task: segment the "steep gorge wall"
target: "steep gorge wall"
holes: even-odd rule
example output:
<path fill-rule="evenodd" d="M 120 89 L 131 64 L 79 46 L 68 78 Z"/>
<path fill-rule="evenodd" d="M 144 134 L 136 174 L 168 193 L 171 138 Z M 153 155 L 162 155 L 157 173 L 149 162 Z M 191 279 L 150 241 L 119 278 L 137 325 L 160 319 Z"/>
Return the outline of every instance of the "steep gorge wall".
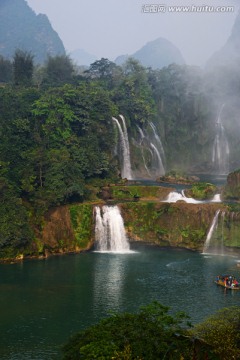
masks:
<path fill-rule="evenodd" d="M 93 204 L 77 204 L 79 205 L 60 206 L 49 211 L 46 215 L 42 226 L 42 230 L 36 234 L 36 237 L 33 241 L 29 252 L 34 256 L 42 255 L 46 256 L 50 254 L 57 254 L 73 252 L 78 252 L 89 249 L 92 245 L 93 241 L 93 225 L 94 221 L 93 212 Z"/>
<path fill-rule="evenodd" d="M 182 201 L 170 204 L 168 203 L 141 202 L 135 203 L 125 203 L 120 205 L 125 223 L 125 227 L 130 238 L 136 240 L 156 244 L 163 246 L 182 247 L 201 251 L 209 228 L 217 209 L 219 208 L 219 204 L 188 204 Z"/>
<path fill-rule="evenodd" d="M 161 246 L 165 246 L 182 247 L 201 251 L 209 228 L 213 219 L 216 210 L 224 206 L 217 204 L 188 204 L 184 202 L 179 202 L 171 204 L 157 201 L 131 201 L 129 202 L 123 202 L 118 204 L 123 217 L 126 231 L 131 241 L 142 241 Z M 96 204 L 80 204 L 56 208 L 49 213 L 46 218 L 41 235 L 38 239 L 38 245 L 41 244 L 41 250 L 42 254 L 75 252 L 90 249 L 94 242 L 94 208 Z"/>

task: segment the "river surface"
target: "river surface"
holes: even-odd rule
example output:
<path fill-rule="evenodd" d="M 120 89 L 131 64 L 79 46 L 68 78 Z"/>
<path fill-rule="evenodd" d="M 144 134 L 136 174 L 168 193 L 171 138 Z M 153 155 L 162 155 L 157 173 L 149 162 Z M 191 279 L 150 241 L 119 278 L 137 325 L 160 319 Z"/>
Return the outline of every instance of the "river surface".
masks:
<path fill-rule="evenodd" d="M 230 272 L 239 277 L 240 271 L 236 265 L 238 258 L 230 257 L 204 256 L 200 254 L 185 250 L 163 249 L 157 247 L 141 245 L 135 245 L 135 252 L 127 254 L 109 254 L 89 252 L 76 255 L 53 257 L 43 260 L 27 261 L 10 265 L 0 265 L 0 284 L 1 288 L 0 297 L 0 360 L 45 360 L 61 358 L 60 351 L 61 345 L 66 342 L 70 335 L 108 315 L 112 311 L 135 311 L 140 306 L 155 300 L 171 307 L 172 311 L 183 310 L 191 317 L 193 323 L 200 322 L 203 318 L 221 308 L 240 304 L 240 291 L 226 291 L 213 283 L 216 275 L 223 273 Z"/>

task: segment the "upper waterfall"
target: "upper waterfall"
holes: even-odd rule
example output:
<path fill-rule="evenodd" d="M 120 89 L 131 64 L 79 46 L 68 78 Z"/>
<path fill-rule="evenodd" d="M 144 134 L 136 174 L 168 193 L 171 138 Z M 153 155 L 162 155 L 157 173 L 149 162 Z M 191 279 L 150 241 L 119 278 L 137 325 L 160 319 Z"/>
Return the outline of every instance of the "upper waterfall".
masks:
<path fill-rule="evenodd" d="M 122 123 L 122 127 L 121 125 L 119 121 L 119 120 L 114 117 L 112 117 L 113 121 L 117 124 L 117 127 L 119 131 L 120 138 L 121 158 L 121 177 L 130 180 L 132 179 L 132 173 L 130 155 L 130 150 L 128 136 L 126 124 L 125 119 L 123 115 L 119 115 Z"/>
<path fill-rule="evenodd" d="M 164 161 L 165 163 L 165 155 L 163 146 L 160 137 L 157 132 L 156 126 L 150 121 L 148 130 L 144 130 L 138 126 L 138 130 L 140 134 L 140 138 L 138 142 L 138 147 L 140 147 L 143 161 L 144 167 L 148 176 L 152 177 L 156 177 L 161 176 L 165 174 Z"/>
<path fill-rule="evenodd" d="M 214 168 L 215 171 L 220 174 L 227 174 L 229 171 L 229 147 L 228 140 L 226 134 L 225 129 L 222 123 L 221 117 L 225 104 L 223 104 L 219 112 L 217 120 L 215 125 L 216 131 L 216 132 L 213 145 L 212 154 L 212 161 Z"/>

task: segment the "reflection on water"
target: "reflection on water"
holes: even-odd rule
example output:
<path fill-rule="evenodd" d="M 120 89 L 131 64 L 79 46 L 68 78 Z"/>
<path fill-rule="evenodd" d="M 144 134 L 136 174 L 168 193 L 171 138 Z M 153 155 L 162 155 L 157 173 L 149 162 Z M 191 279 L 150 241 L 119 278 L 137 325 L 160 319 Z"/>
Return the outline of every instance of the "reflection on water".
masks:
<path fill-rule="evenodd" d="M 125 275 L 124 258 L 118 255 L 110 254 L 103 254 L 97 257 L 94 267 L 94 273 L 93 294 L 94 298 L 95 310 L 96 311 L 104 307 L 105 311 L 112 310 L 117 310 L 122 307 L 122 292 L 123 283 Z M 104 277 L 103 274 L 103 267 L 104 269 Z"/>
<path fill-rule="evenodd" d="M 70 335 L 108 315 L 110 311 L 134 311 L 156 299 L 163 304 L 171 307 L 172 311 L 182 310 L 189 314 L 193 323 L 199 322 L 205 317 L 221 308 L 239 304 L 240 298 L 240 291 L 226 291 L 214 284 L 214 280 L 217 275 L 228 272 L 240 279 L 240 270 L 237 266 L 238 258 L 222 256 L 205 256 L 189 251 L 157 248 L 141 245 L 135 246 L 136 253 L 126 254 L 115 254 L 85 253 L 77 255 L 52 258 L 42 261 L 34 261 L 11 265 L 0 265 L 1 276 L 0 281 L 1 290 L 0 295 L 0 360 L 39 360 L 60 359 L 59 347 L 68 339 Z"/>

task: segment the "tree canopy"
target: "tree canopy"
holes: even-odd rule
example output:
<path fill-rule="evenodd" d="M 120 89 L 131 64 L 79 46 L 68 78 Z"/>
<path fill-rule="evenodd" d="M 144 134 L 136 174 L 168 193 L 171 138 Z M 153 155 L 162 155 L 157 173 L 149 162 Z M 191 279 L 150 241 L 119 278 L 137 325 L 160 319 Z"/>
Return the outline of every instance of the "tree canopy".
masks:
<path fill-rule="evenodd" d="M 210 346 L 199 340 L 195 339 L 189 335 L 188 330 L 191 325 L 186 314 L 182 312 L 174 314 L 169 313 L 170 308 L 163 305 L 157 302 L 154 302 L 146 306 L 141 307 L 137 313 L 130 313 L 114 314 L 109 317 L 102 320 L 97 324 L 90 327 L 73 336 L 63 348 L 63 360 L 94 359 L 116 359 L 135 360 L 139 359 L 144 360 L 168 359 L 177 360 L 190 360 L 194 359 L 198 360 L 207 359 L 217 360 L 218 358 L 213 352 Z"/>

